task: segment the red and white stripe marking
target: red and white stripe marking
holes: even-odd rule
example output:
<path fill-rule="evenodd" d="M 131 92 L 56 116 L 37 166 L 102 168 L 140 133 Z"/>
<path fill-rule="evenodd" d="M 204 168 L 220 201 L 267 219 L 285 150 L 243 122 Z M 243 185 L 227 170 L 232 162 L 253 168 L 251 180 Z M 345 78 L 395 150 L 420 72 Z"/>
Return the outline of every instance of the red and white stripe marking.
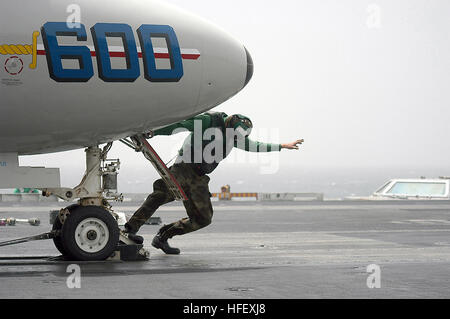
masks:
<path fill-rule="evenodd" d="M 199 51 L 195 49 L 181 49 L 181 55 L 184 60 L 198 60 L 201 55 Z M 110 57 L 119 57 L 126 58 L 125 52 L 123 47 L 113 46 L 109 46 Z M 169 53 L 167 48 L 154 48 L 155 58 L 158 59 L 169 59 L 170 57 Z M 37 44 L 37 55 L 47 55 L 43 44 Z M 92 58 L 96 56 L 96 52 L 94 46 L 88 46 L 90 50 Z M 138 53 L 139 58 L 142 58 L 142 51 L 140 47 L 137 47 Z"/>

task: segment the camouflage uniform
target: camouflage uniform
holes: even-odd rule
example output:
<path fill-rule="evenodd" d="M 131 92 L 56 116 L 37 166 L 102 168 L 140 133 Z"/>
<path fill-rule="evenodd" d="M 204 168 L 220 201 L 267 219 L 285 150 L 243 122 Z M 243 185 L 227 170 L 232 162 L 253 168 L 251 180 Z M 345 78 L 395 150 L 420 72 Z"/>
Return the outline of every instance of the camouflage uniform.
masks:
<path fill-rule="evenodd" d="M 210 178 L 206 175 L 200 176 L 195 171 L 192 164 L 180 163 L 173 165 L 170 169 L 171 172 L 178 181 L 188 197 L 189 201 L 184 201 L 184 205 L 189 216 L 171 224 L 163 226 L 158 233 L 164 239 L 169 239 L 176 235 L 180 235 L 192 232 L 208 226 L 211 222 L 213 215 L 213 210 L 210 198 L 211 196 L 208 185 Z M 174 197 L 161 178 L 154 183 L 154 192 L 150 194 L 142 206 L 133 216 L 128 223 L 136 232 L 155 212 L 159 207 L 170 202 L 174 201 Z"/>

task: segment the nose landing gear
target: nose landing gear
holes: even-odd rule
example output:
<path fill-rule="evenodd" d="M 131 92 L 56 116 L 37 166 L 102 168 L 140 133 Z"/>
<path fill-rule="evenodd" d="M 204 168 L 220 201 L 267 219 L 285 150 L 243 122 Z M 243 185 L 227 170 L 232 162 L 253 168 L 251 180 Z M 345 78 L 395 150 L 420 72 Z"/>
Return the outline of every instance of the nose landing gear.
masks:
<path fill-rule="evenodd" d="M 97 261 L 109 259 L 128 260 L 148 260 L 149 252 L 140 245 L 133 242 L 119 228 L 117 223 L 118 217 L 109 205 L 108 200 L 122 201 L 122 195 L 117 193 L 117 176 L 120 165 L 119 160 L 109 160 L 105 158 L 113 143 L 109 143 L 102 150 L 97 147 L 86 148 L 86 172 L 80 184 L 73 189 L 67 188 L 42 189 L 44 196 L 55 195 L 66 201 L 78 198 L 78 203 L 62 209 L 55 221 L 52 231 L 52 237 L 55 245 L 65 259 L 77 261 Z"/>
<path fill-rule="evenodd" d="M 41 189 L 44 196 L 54 195 L 66 201 L 78 199 L 78 203 L 61 209 L 55 221 L 51 232 L 40 235 L 0 243 L 0 247 L 37 240 L 52 239 L 56 247 L 66 259 L 77 261 L 97 261 L 109 259 L 127 261 L 148 260 L 150 256 L 149 252 L 143 248 L 143 244 L 138 244 L 129 239 L 127 234 L 119 229 L 117 221 L 119 217 L 113 211 L 107 200 L 123 201 L 123 196 L 117 192 L 117 176 L 120 165 L 119 160 L 108 160 L 106 157 L 113 144 L 109 143 L 101 150 L 98 146 L 86 148 L 86 172 L 80 184 L 74 188 L 55 188 Z M 185 201 L 189 199 L 179 183 L 146 139 L 146 135 L 141 134 L 120 141 L 134 150 L 142 153 L 152 164 L 165 182 L 176 200 Z"/>

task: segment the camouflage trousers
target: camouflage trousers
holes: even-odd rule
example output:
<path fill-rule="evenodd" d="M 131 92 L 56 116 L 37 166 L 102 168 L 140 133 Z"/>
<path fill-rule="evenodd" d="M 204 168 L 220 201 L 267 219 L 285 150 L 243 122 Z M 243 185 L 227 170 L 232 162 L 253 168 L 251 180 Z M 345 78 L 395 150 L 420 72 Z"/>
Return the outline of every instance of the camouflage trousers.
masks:
<path fill-rule="evenodd" d="M 185 192 L 189 200 L 183 202 L 188 216 L 188 218 L 184 218 L 178 221 L 162 227 L 158 233 L 164 239 L 169 239 L 177 235 L 181 235 L 195 231 L 205 227 L 211 223 L 213 215 L 212 205 L 210 200 L 211 196 L 208 185 L 210 178 L 206 175 L 200 176 L 194 171 L 191 164 L 182 163 L 173 165 L 170 169 L 171 172 L 178 181 Z M 154 182 L 154 192 L 150 194 L 141 207 L 137 210 L 128 223 L 132 230 L 137 232 L 142 225 L 153 215 L 160 206 L 168 203 L 174 201 L 174 197 L 162 179 L 160 179 Z"/>

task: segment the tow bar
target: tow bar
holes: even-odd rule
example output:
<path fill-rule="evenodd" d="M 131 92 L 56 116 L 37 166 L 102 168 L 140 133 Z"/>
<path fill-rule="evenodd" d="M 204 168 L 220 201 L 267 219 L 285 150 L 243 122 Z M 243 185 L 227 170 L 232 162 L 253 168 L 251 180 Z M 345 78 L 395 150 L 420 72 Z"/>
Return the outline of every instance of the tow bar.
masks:
<path fill-rule="evenodd" d="M 51 231 L 53 232 L 49 232 L 42 234 L 18 239 L 2 242 L 0 242 L 0 247 L 13 245 L 28 242 L 42 240 L 46 240 L 55 238 L 57 234 L 56 233 L 55 231 Z"/>

